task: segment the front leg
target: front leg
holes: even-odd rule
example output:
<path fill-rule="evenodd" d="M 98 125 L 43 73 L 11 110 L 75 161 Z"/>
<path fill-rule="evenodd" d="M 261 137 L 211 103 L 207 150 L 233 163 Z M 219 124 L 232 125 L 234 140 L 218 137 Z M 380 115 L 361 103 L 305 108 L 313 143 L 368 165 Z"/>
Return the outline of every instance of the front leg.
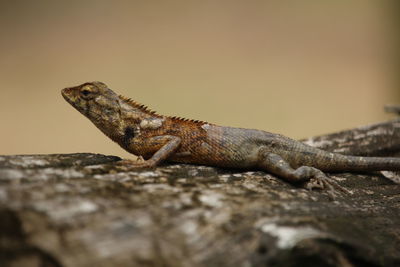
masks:
<path fill-rule="evenodd" d="M 260 168 L 280 177 L 288 181 L 293 183 L 300 182 L 306 182 L 306 188 L 310 189 L 310 190 L 315 188 L 322 189 L 327 189 L 330 196 L 334 199 L 335 188 L 347 193 L 351 193 L 349 191 L 338 184 L 333 180 L 329 178 L 321 171 L 313 167 L 306 166 L 302 166 L 294 170 L 287 161 L 286 161 L 280 156 L 276 154 L 268 152 L 260 152 L 259 166 Z"/>
<path fill-rule="evenodd" d="M 136 168 L 150 168 L 156 166 L 160 163 L 165 160 L 174 153 L 178 148 L 181 143 L 181 138 L 176 136 L 165 135 L 163 136 L 159 136 L 151 137 L 147 139 L 142 143 L 137 145 L 149 147 L 161 147 L 153 154 L 151 158 L 142 162 L 140 162 L 129 160 L 123 160 L 118 162 L 119 165 L 125 166 L 129 169 Z"/>

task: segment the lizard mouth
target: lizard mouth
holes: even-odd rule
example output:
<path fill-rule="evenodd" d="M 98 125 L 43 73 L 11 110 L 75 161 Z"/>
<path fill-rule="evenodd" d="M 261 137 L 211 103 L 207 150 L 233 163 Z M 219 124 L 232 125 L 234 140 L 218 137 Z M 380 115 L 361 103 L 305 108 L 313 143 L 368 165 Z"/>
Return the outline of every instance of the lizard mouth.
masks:
<path fill-rule="evenodd" d="M 71 97 L 72 88 L 66 88 L 61 90 L 61 93 L 64 99 L 73 106 L 75 106 L 74 103 L 74 102 Z"/>

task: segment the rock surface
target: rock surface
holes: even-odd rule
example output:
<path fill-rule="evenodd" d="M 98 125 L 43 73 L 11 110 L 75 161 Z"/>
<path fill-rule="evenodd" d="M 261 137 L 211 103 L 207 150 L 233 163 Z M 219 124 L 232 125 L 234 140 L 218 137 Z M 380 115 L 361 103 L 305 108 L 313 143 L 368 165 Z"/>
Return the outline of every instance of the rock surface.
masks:
<path fill-rule="evenodd" d="M 119 157 L 80 153 L 74 154 L 0 156 L 0 266 L 227 266 L 400 266 L 400 185 L 396 183 L 398 176 L 393 173 L 385 173 L 391 180 L 378 173 L 359 174 L 351 173 L 330 174 L 338 183 L 352 191 L 352 195 L 340 193 L 333 202 L 324 191 L 309 191 L 289 184 L 271 175 L 258 171 L 227 170 L 210 167 L 179 164 L 167 164 L 151 169 L 123 172 L 117 168 Z M 307 139 L 306 143 L 329 150 L 350 154 L 375 155 L 400 155 L 400 120 L 394 120 L 325 136 Z"/>

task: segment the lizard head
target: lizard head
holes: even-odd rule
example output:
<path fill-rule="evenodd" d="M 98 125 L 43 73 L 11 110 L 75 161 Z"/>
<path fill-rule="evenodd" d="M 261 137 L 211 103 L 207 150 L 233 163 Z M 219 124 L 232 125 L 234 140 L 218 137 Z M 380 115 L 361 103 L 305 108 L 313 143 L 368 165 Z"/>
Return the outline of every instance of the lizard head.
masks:
<path fill-rule="evenodd" d="M 121 110 L 120 107 L 118 95 L 108 88 L 104 83 L 95 81 L 97 82 L 90 82 L 74 87 L 65 88 L 61 92 L 66 101 L 81 113 L 91 120 L 94 124 L 104 132 L 107 131 L 113 131 L 118 125 Z"/>

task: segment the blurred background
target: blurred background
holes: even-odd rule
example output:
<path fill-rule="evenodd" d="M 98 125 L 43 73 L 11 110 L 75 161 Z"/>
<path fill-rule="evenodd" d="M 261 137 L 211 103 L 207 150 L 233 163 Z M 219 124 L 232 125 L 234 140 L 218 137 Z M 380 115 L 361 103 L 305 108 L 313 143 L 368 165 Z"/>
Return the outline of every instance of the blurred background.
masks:
<path fill-rule="evenodd" d="M 222 125 L 260 129 L 284 134 L 293 138 L 303 138 L 376 122 L 394 117 L 383 112 L 383 104 L 400 103 L 400 92 L 395 58 L 398 50 L 396 20 L 398 16 L 391 1 L 348 0 L 344 1 L 79 1 L 0 1 L 0 111 L 1 117 L 0 154 L 92 152 L 132 157 L 106 137 L 90 122 L 64 101 L 60 94 L 62 88 L 94 80 L 105 82 L 116 92 L 132 98 L 163 114 L 174 115 L 203 120 Z"/>

